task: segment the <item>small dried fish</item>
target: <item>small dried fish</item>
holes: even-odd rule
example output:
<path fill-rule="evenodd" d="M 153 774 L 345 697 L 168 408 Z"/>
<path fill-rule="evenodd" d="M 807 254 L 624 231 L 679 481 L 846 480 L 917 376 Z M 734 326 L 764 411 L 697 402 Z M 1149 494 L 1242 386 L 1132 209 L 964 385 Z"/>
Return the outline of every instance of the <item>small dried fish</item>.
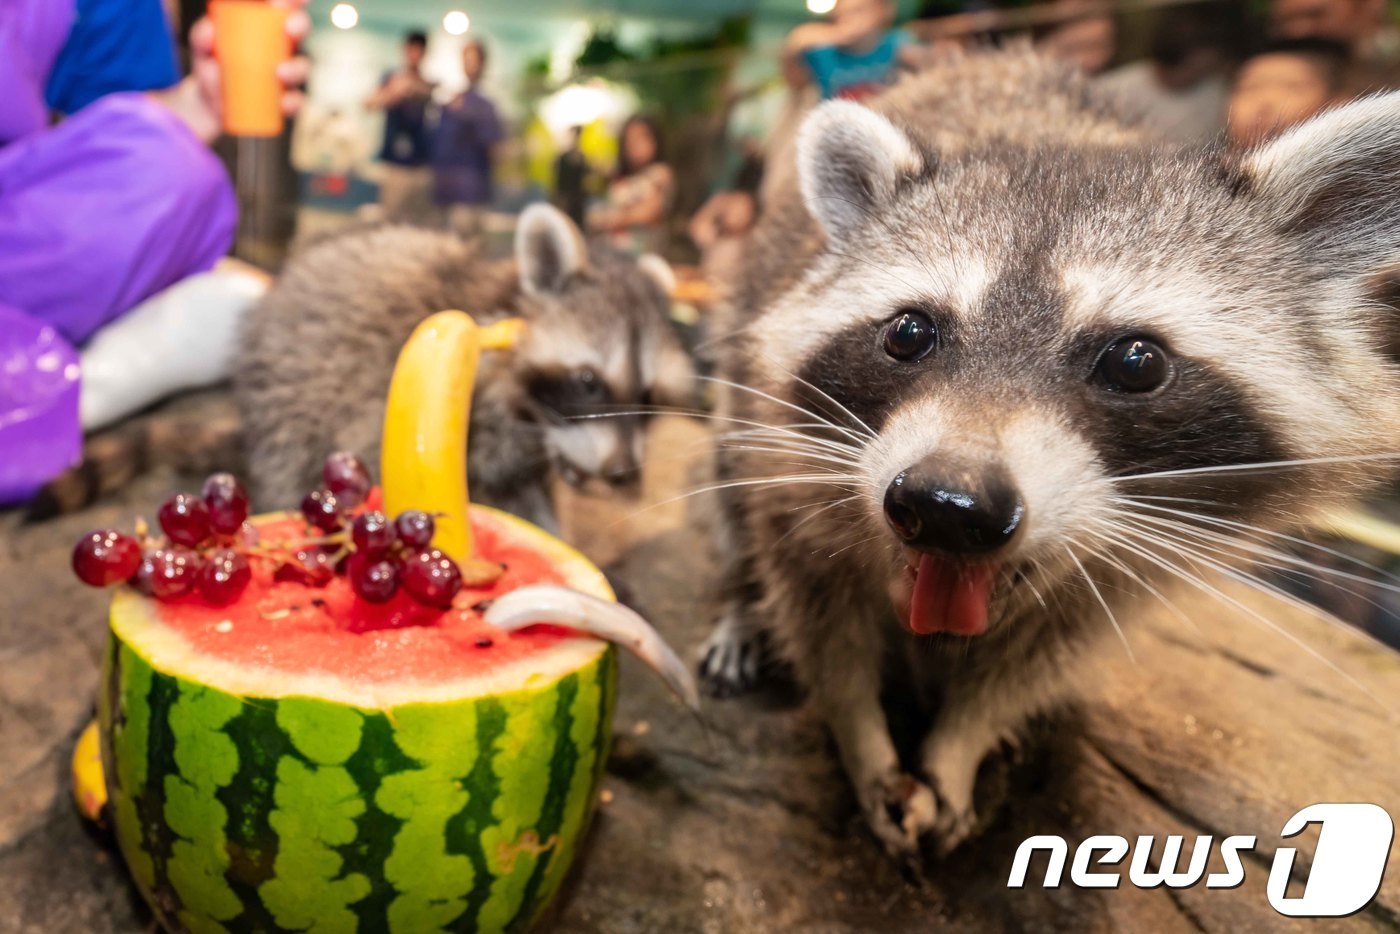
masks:
<path fill-rule="evenodd" d="M 554 585 L 532 585 L 517 589 L 493 601 L 484 615 L 486 623 L 510 631 L 537 624 L 549 624 L 577 630 L 612 642 L 630 651 L 655 671 L 672 692 L 694 711 L 699 711 L 699 692 L 691 671 L 646 620 L 630 609 L 568 588 Z"/>

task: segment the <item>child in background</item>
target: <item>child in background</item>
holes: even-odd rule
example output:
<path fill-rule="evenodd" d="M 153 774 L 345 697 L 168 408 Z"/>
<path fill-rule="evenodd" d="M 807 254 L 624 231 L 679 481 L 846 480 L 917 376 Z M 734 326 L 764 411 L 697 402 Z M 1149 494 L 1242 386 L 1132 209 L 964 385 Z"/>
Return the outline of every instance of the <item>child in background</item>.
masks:
<path fill-rule="evenodd" d="M 625 122 L 620 134 L 617 170 L 608 185 L 603 203 L 594 206 L 586 215 L 587 227 L 592 232 L 605 235 L 614 246 L 633 255 L 649 252 L 664 253 L 666 242 L 666 227 L 675 185 L 673 172 L 665 160 L 660 129 L 656 121 L 644 115 L 634 115 Z"/>
<path fill-rule="evenodd" d="M 804 24 L 790 32 L 783 49 L 783 73 L 790 86 L 799 89 L 815 83 L 823 99 L 840 98 L 856 99 L 870 95 L 892 81 L 901 65 L 907 65 L 911 37 L 902 30 L 892 29 L 896 11 L 893 0 L 838 0 L 829 21 Z"/>
<path fill-rule="evenodd" d="M 1238 71 L 1230 101 L 1228 121 L 1229 142 L 1233 147 L 1244 148 L 1256 145 L 1311 117 L 1341 100 L 1347 78 L 1349 63 L 1347 48 L 1339 43 L 1321 39 L 1299 39 L 1276 42 L 1249 58 Z"/>
<path fill-rule="evenodd" d="M 720 301 L 727 301 L 742 265 L 747 235 L 756 222 L 758 213 L 757 193 L 762 182 L 763 160 L 755 140 L 745 142 L 745 156 L 731 186 L 712 195 L 691 219 L 688 230 L 691 240 L 701 252 L 701 265 L 704 277 Z"/>

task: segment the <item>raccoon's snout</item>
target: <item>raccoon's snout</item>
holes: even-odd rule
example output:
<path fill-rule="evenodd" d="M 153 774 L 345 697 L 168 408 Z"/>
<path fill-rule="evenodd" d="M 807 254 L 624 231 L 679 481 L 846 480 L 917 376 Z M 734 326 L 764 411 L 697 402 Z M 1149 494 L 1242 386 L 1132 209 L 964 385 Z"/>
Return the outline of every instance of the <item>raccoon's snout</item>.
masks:
<path fill-rule="evenodd" d="M 899 473 L 886 489 L 883 506 L 887 521 L 898 536 L 911 547 L 963 557 L 983 556 L 1003 548 L 1014 538 L 1024 519 L 1025 507 L 1018 491 L 1000 470 L 980 474 L 948 471 L 929 464 L 918 464 Z"/>
<path fill-rule="evenodd" d="M 641 469 L 629 446 L 621 446 L 601 464 L 600 477 L 613 489 L 624 490 L 635 488 L 641 480 Z"/>

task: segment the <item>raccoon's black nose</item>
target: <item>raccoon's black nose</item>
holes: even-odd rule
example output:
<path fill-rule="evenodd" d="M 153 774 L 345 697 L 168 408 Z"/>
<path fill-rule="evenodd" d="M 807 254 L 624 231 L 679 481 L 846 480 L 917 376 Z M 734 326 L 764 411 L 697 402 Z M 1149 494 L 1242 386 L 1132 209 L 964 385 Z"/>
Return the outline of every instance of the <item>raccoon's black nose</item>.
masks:
<path fill-rule="evenodd" d="M 888 486 L 884 499 L 884 509 L 887 520 L 898 536 L 912 547 L 962 556 L 982 555 L 1003 547 L 1013 538 L 1024 517 L 1024 504 L 1010 481 L 998 472 L 973 480 L 951 481 L 920 465 L 900 473 Z"/>

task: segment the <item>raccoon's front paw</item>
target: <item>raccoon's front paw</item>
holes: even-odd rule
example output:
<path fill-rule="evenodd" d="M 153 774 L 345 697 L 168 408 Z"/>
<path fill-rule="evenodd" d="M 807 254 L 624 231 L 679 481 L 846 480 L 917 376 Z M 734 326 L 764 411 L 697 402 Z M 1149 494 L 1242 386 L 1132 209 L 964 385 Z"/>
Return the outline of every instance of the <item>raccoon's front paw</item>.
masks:
<path fill-rule="evenodd" d="M 767 654 L 767 638 L 763 630 L 745 622 L 733 613 L 728 613 L 720 621 L 702 647 L 698 673 L 709 694 L 719 699 L 745 693 L 758 685 Z"/>
<path fill-rule="evenodd" d="M 971 836 L 978 823 L 974 807 L 974 789 L 980 755 L 967 753 L 961 748 L 932 749 L 924 762 L 925 772 L 937 797 L 938 813 L 930 838 L 933 851 L 940 856 L 945 856 Z"/>
<path fill-rule="evenodd" d="M 917 871 L 921 838 L 936 830 L 938 807 L 934 793 L 928 786 L 905 772 L 895 770 L 886 773 L 867 783 L 861 794 L 861 804 L 872 831 L 892 857 Z"/>
<path fill-rule="evenodd" d="M 960 806 L 947 801 L 939 794 L 938 799 L 938 812 L 929 838 L 934 851 L 939 857 L 946 856 L 970 837 L 977 825 L 977 817 L 970 802 Z"/>

